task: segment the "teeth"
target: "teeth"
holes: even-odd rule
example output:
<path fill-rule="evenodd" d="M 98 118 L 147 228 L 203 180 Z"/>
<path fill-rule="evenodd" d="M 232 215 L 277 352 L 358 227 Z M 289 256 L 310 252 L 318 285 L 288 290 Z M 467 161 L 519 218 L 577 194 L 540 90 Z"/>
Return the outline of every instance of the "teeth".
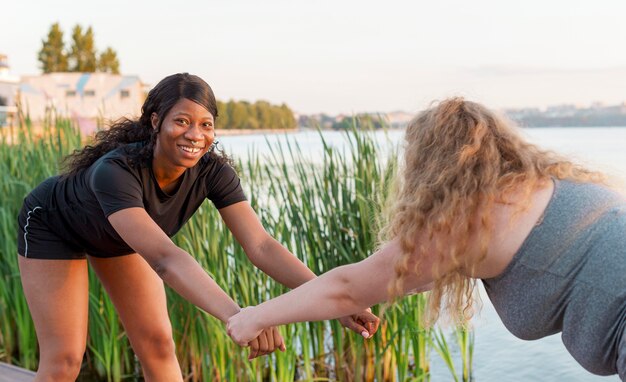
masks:
<path fill-rule="evenodd" d="M 192 147 L 184 146 L 180 146 L 182 150 L 191 153 L 196 153 L 201 151 L 201 148 Z"/>

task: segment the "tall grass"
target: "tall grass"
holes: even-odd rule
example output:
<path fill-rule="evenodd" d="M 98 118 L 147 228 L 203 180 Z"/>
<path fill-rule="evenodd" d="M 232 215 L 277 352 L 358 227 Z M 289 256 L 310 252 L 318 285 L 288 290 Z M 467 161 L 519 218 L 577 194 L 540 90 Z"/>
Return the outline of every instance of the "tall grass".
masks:
<path fill-rule="evenodd" d="M 177 346 L 177 352 L 186 381 L 223 381 L 254 380 L 263 381 L 324 380 L 353 381 L 423 381 L 430 379 L 430 355 L 435 349 L 450 366 L 453 380 L 471 380 L 472 334 L 460 331 L 453 345 L 449 345 L 442 331 L 424 329 L 419 316 L 426 303 L 422 295 L 405 298 L 385 311 L 380 332 L 368 342 L 346 330 L 336 321 L 288 325 L 279 328 L 288 343 L 287 351 L 248 362 L 246 349 L 239 348 L 229 339 L 221 322 L 197 309 L 167 288 L 169 311 Z M 318 274 L 340 265 L 361 260 L 371 253 L 376 243 L 376 222 L 382 206 L 382 196 L 396 170 L 393 155 L 385 159 L 377 142 L 368 133 L 354 130 L 345 135 L 347 146 L 339 149 L 325 142 L 321 162 L 308 159 L 302 155 L 297 142 L 288 139 L 286 144 L 272 146 L 267 158 L 252 154 L 238 165 L 250 201 L 266 229 Z M 0 203 L 0 230 L 3 238 L 0 249 L 0 360 L 35 370 L 38 362 L 36 337 L 20 284 L 16 253 L 16 219 L 23 197 L 43 179 L 57 173 L 59 159 L 84 143 L 80 133 L 69 121 L 58 119 L 35 135 L 27 118 L 22 118 L 23 124 L 15 131 L 5 129 L 0 137 L 0 166 L 2 199 Z M 178 245 L 193 255 L 210 275 L 242 306 L 253 305 L 285 292 L 284 288 L 253 267 L 222 221 L 214 207 L 207 201 L 174 239 Z M 140 368 L 110 301 L 94 274 L 90 272 L 89 338 L 81 380 L 121 381 L 142 379 Z M 462 370 L 457 374 L 452 361 L 452 346 L 460 346 Z"/>

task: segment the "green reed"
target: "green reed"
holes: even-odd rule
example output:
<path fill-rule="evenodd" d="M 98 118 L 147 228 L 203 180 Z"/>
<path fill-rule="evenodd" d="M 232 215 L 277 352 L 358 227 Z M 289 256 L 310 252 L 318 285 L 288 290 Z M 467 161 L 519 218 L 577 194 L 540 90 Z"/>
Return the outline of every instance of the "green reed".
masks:
<path fill-rule="evenodd" d="M 296 141 L 271 146 L 269 155 L 262 157 L 252 151 L 238 166 L 249 200 L 267 230 L 318 275 L 338 266 L 362 260 L 374 250 L 376 243 L 377 219 L 381 214 L 384 193 L 396 171 L 395 148 L 384 158 L 380 147 L 387 142 L 377 142 L 370 133 L 355 128 L 345 134 L 345 148 L 336 148 L 324 141 L 322 156 L 315 161 L 303 155 Z M 430 379 L 429 355 L 433 349 L 445 360 L 452 360 L 451 344 L 441 345 L 441 331 L 425 329 L 420 317 L 426 303 L 423 295 L 408 297 L 385 309 L 380 331 L 373 339 L 367 340 L 342 328 L 338 321 L 293 324 L 281 327 L 280 331 L 287 341 L 287 351 L 251 361 L 247 361 L 247 349 L 240 348 L 229 339 L 222 323 L 198 309 L 167 288 L 168 306 L 177 348 L 177 353 L 186 381 L 277 381 L 314 380 L 421 381 Z M 35 130 L 24 116 L 18 129 L 3 129 L 0 138 L 0 191 L 3 197 L 0 203 L 0 229 L 3 237 L 0 252 L 0 360 L 36 370 L 38 344 L 20 284 L 16 253 L 17 216 L 23 197 L 42 180 L 57 173 L 60 159 L 84 143 L 84 139 L 69 120 L 51 119 L 42 130 Z M 254 305 L 285 292 L 285 288 L 254 268 L 221 220 L 215 208 L 207 201 L 174 239 L 175 243 L 193 255 L 210 276 L 242 306 Z M 140 380 L 141 371 L 113 306 L 94 274 L 90 271 L 89 322 L 88 345 L 80 380 L 122 381 Z M 455 346 L 460 346 L 463 369 L 458 376 L 452 362 L 447 362 L 455 380 L 470 380 L 471 374 L 473 336 L 467 331 L 459 332 Z M 375 313 L 382 313 L 381 309 L 374 307 Z"/>

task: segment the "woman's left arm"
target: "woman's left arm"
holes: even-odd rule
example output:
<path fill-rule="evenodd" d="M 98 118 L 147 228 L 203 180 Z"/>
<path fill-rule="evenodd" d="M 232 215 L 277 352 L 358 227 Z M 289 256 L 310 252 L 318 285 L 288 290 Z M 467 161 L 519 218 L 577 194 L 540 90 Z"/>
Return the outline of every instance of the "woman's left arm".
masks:
<path fill-rule="evenodd" d="M 316 277 L 314 273 L 269 234 L 265 230 L 254 211 L 248 202 L 244 201 L 220 209 L 219 212 L 225 223 L 244 250 L 250 261 L 258 268 L 280 283 L 292 289 Z"/>
<path fill-rule="evenodd" d="M 248 202 L 244 201 L 223 208 L 219 210 L 221 216 L 225 223 L 241 246 L 252 263 L 275 280 L 289 288 L 293 289 L 317 277 L 310 269 L 267 232 L 262 225 L 257 215 Z M 360 334 L 366 331 L 369 337 L 376 332 L 380 320 L 367 309 L 355 315 L 343 317 L 339 319 L 344 326 Z"/>

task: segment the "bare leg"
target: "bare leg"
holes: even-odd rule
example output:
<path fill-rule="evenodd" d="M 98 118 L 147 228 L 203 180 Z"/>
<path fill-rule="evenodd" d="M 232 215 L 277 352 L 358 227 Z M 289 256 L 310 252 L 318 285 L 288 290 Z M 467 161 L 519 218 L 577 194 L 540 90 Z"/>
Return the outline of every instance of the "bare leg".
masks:
<path fill-rule="evenodd" d="M 146 381 L 182 381 L 182 373 L 176 357 L 171 325 L 167 310 L 166 297 L 163 282 L 142 257 L 136 253 L 132 255 L 103 259 L 89 256 L 89 261 L 108 293 L 120 317 L 132 346 L 141 364 Z"/>
<path fill-rule="evenodd" d="M 88 283 L 87 262 L 83 260 L 46 260 L 27 258 L 19 256 L 19 265 L 22 283 L 27 302 L 35 325 L 40 351 L 40 361 L 35 381 L 75 381 L 79 374 L 85 350 L 88 322 Z"/>

